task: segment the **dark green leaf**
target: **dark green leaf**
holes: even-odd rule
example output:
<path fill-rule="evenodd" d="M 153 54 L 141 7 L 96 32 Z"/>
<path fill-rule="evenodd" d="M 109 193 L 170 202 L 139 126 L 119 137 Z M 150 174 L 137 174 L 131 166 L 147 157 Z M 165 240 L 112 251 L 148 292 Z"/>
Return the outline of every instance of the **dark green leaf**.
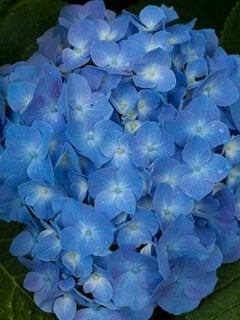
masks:
<path fill-rule="evenodd" d="M 64 2 L 60 0 L 22 0 L 11 6 L 5 13 L 6 7 L 3 11 L 6 15 L 1 19 L 0 28 L 0 65 L 8 63 L 12 63 L 29 57 L 31 53 L 33 53 L 36 48 L 36 39 L 49 28 L 55 25 L 60 10 L 64 4 Z M 12 1 L 7 0 L 8 4 Z M 1 16 L 1 9 L 0 11 L 0 18 Z"/>
<path fill-rule="evenodd" d="M 221 33 L 221 43 L 228 53 L 240 53 L 240 40 L 239 42 L 240 36 L 240 2 L 237 2 L 237 3 L 231 12 L 225 23 L 223 30 Z"/>
<path fill-rule="evenodd" d="M 15 257 L 11 256 L 8 250 L 14 236 L 21 231 L 21 226 L 18 224 L 0 222 L 0 292 L 0 320 L 53 320 L 55 317 L 42 311 L 36 307 L 31 295 L 27 293 L 22 286 L 23 279 L 27 271 L 17 260 Z"/>
<path fill-rule="evenodd" d="M 140 0 L 138 5 L 129 7 L 128 10 L 137 13 L 145 6 L 150 4 L 159 5 L 163 3 L 169 6 L 174 6 L 178 13 L 180 17 L 182 22 L 188 22 L 194 18 L 198 18 L 197 27 L 200 28 L 214 28 L 218 33 L 222 28 L 224 22 L 236 0 L 221 1 L 217 0 L 197 0 L 199 1 L 187 0 L 182 1 L 180 0 L 166 0 L 162 1 L 158 0 L 150 0 L 152 1 L 144 0 Z"/>
<path fill-rule="evenodd" d="M 199 307 L 194 311 L 190 313 L 185 314 L 185 319 L 188 320 L 240 320 L 240 261 L 233 264 L 226 265 L 220 268 L 218 273 L 219 281 L 214 293 L 203 300 Z M 183 318 L 175 317 L 176 320 L 180 320 Z"/>

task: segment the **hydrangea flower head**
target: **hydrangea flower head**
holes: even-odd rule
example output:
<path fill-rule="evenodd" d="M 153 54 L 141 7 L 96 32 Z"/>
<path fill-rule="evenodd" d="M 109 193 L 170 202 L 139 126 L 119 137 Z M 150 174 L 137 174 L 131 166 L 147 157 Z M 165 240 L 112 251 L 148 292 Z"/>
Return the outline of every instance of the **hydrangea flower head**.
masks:
<path fill-rule="evenodd" d="M 7 221 L 18 221 L 26 226 L 13 240 L 10 250 L 30 271 L 25 278 L 24 287 L 33 293 L 36 304 L 44 311 L 54 313 L 59 320 L 149 320 L 157 304 L 167 312 L 178 315 L 195 309 L 204 297 L 213 291 L 217 281 L 216 272 L 222 263 L 230 263 L 240 259 L 239 223 L 240 219 L 240 141 L 239 55 L 229 55 L 220 47 L 214 29 L 194 30 L 195 19 L 187 24 L 174 23 L 178 16 L 173 7 L 148 5 L 137 16 L 126 11 L 118 15 L 106 9 L 103 0 L 94 0 L 81 5 L 71 5 L 62 9 L 57 25 L 38 39 L 39 49 L 26 61 L 0 68 L 0 219 Z"/>

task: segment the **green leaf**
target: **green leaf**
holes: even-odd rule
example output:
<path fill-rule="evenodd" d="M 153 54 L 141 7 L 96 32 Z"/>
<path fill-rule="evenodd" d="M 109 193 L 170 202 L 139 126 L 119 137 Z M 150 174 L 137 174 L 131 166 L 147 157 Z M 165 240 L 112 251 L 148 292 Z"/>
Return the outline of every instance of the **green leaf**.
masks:
<path fill-rule="evenodd" d="M 221 44 L 225 49 L 228 53 L 240 53 L 240 40 L 239 42 L 240 36 L 240 2 L 237 2 L 226 21 L 223 29 L 221 33 Z"/>
<path fill-rule="evenodd" d="M 221 1 L 217 0 L 197 0 L 199 1 L 187 0 L 182 1 L 180 0 L 163 0 L 165 1 L 157 0 L 140 0 L 138 5 L 129 7 L 128 10 L 137 13 L 145 6 L 151 4 L 156 5 L 160 5 L 163 3 L 169 6 L 174 6 L 178 13 L 181 19 L 179 20 L 182 22 L 188 22 L 194 18 L 198 19 L 196 27 L 199 28 L 214 28 L 219 34 L 224 22 L 232 7 L 236 2 L 236 0 Z"/>
<path fill-rule="evenodd" d="M 50 320 L 57 319 L 52 315 L 41 311 L 35 304 L 30 294 L 22 287 L 23 279 L 27 271 L 17 260 L 15 257 L 11 256 L 8 250 L 14 236 L 20 232 L 22 228 L 19 224 L 0 222 L 0 296 L 0 320 Z"/>
<path fill-rule="evenodd" d="M 0 7 L 0 15 L 1 20 L 0 25 L 0 65 L 26 59 L 36 50 L 36 39 L 51 27 L 55 25 L 60 11 L 64 4 L 64 2 L 60 0 L 21 0 L 11 6 Z M 8 5 L 13 1 L 7 0 Z M 6 14 L 1 18 L 3 12 Z"/>
<path fill-rule="evenodd" d="M 240 260 L 238 262 L 221 267 L 218 272 L 219 281 L 214 293 L 204 299 L 200 305 L 197 309 L 190 313 L 185 314 L 185 320 L 240 320 Z M 183 318 L 176 317 L 173 319 L 178 320 Z"/>

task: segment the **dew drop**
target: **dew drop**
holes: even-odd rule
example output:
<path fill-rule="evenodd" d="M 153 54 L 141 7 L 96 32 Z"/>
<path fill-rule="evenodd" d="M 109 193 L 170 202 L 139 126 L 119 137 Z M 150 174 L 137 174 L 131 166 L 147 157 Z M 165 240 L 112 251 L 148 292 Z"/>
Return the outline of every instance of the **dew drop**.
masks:
<path fill-rule="evenodd" d="M 218 129 L 219 133 L 223 134 L 225 131 L 224 129 L 219 129 L 219 131 Z"/>

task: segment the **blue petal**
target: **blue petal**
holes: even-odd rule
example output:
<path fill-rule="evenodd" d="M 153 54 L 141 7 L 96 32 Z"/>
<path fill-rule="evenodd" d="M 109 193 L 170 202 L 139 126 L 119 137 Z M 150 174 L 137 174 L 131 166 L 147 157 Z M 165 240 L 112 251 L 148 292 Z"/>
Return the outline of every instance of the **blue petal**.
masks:
<path fill-rule="evenodd" d="M 237 101 L 239 97 L 239 92 L 237 88 L 234 83 L 230 79 L 226 77 L 225 72 L 225 70 L 218 70 L 209 76 L 199 88 L 197 92 L 203 94 L 212 98 L 218 106 L 227 106 L 231 105 Z"/>
<path fill-rule="evenodd" d="M 190 140 L 185 146 L 182 152 L 182 156 L 185 163 L 189 165 L 191 168 L 195 168 L 197 166 L 201 166 L 209 161 L 211 157 L 212 153 L 211 149 L 208 143 L 203 139 L 197 136 L 196 136 Z"/>
<path fill-rule="evenodd" d="M 108 191 L 103 191 L 97 195 L 95 199 L 95 209 L 97 213 L 101 214 L 107 218 L 110 219 L 114 218 L 117 215 L 123 210 L 121 208 L 117 208 L 115 202 L 116 198 L 116 194 L 112 192 Z"/>
<path fill-rule="evenodd" d="M 94 198 L 101 192 L 106 190 L 110 190 L 114 187 L 115 183 L 115 172 L 117 171 L 112 168 L 105 168 L 98 171 L 97 171 L 89 176 L 89 191 L 90 195 Z"/>
<path fill-rule="evenodd" d="M 218 182 L 226 178 L 230 171 L 231 167 L 231 166 L 228 160 L 224 157 L 218 154 L 214 154 L 209 162 L 205 165 L 203 169 L 205 174 L 208 181 L 213 182 Z"/>
<path fill-rule="evenodd" d="M 85 55 L 85 51 L 81 54 L 80 54 L 75 50 L 69 48 L 65 48 L 62 53 L 63 62 L 65 67 L 68 72 L 80 67 L 86 64 L 90 59 L 89 55 Z"/>
<path fill-rule="evenodd" d="M 118 55 L 120 51 L 119 47 L 118 46 L 115 42 L 111 41 L 105 42 L 107 41 L 95 41 L 91 48 L 91 57 L 95 65 L 102 67 L 111 66 L 113 63 L 115 59 L 117 64 L 118 62 Z"/>
<path fill-rule="evenodd" d="M 95 39 L 96 39 L 96 28 L 93 22 L 87 19 L 83 21 L 77 21 L 69 28 L 68 35 L 68 40 L 71 45 L 75 47 L 83 50 L 87 50 L 89 47 L 91 42 Z"/>
<path fill-rule="evenodd" d="M 113 90 L 111 96 L 111 100 L 110 100 L 113 105 L 120 114 L 124 114 L 124 115 L 128 113 L 134 108 L 137 103 L 138 99 L 138 95 L 136 90 L 132 85 L 128 84 L 120 84 L 117 88 Z"/>
<path fill-rule="evenodd" d="M 135 197 L 132 192 L 126 191 L 127 192 L 123 192 L 117 195 L 115 199 L 115 205 L 117 209 L 121 212 L 125 212 L 130 214 L 134 214 L 136 209 L 136 201 Z"/>
<path fill-rule="evenodd" d="M 53 184 L 54 180 L 53 168 L 52 163 L 49 156 L 44 160 L 40 160 L 36 158 L 33 158 L 29 165 L 27 169 L 27 173 L 30 178 L 32 179 L 41 180 Z"/>
<path fill-rule="evenodd" d="M 41 142 L 41 138 L 40 134 L 36 129 L 20 125 L 14 125 L 9 128 L 7 132 L 6 143 L 6 148 L 11 155 L 17 158 L 20 158 L 31 159 L 32 155 L 36 153 L 35 151 L 36 151 Z"/>
<path fill-rule="evenodd" d="M 54 305 L 53 309 L 59 320 L 73 320 L 77 310 L 77 305 L 75 300 L 69 295 L 65 295 L 65 296 L 57 298 L 54 304 Z"/>
<path fill-rule="evenodd" d="M 82 107 L 84 109 L 85 105 L 90 103 L 91 91 L 91 89 L 88 83 L 85 79 L 85 78 L 78 74 L 70 74 L 70 75 L 67 82 L 67 93 L 68 101 L 70 105 L 73 109 Z"/>
<path fill-rule="evenodd" d="M 204 178 L 204 175 L 200 175 L 192 173 L 190 173 L 184 175 L 181 180 L 180 185 L 181 188 L 186 195 L 198 201 L 205 197 L 208 194 L 212 191 L 214 187 L 214 183 L 206 180 L 206 178 Z"/>
<path fill-rule="evenodd" d="M 29 231 L 24 231 L 20 233 L 13 239 L 13 240 L 9 249 L 12 255 L 17 256 L 23 256 L 27 254 L 31 251 L 34 244 L 32 235 L 31 234 Z"/>
<path fill-rule="evenodd" d="M 164 13 L 160 7 L 151 5 L 149 5 L 142 9 L 139 15 L 139 17 L 141 21 L 146 27 L 148 31 L 153 31 L 166 17 Z"/>
<path fill-rule="evenodd" d="M 35 90 L 36 86 L 32 84 L 28 83 L 20 82 L 11 83 L 8 89 L 7 98 L 7 100 L 9 105 L 12 110 L 16 112 L 24 112 L 27 108 L 33 97 Z"/>

